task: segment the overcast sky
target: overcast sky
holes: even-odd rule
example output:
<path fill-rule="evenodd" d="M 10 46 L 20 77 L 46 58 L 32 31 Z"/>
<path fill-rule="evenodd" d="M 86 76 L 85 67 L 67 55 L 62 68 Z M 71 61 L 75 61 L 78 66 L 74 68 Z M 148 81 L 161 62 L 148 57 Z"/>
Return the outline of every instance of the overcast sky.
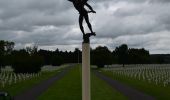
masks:
<path fill-rule="evenodd" d="M 112 51 L 115 47 L 125 43 L 131 48 L 145 48 L 153 54 L 157 53 L 170 53 L 170 0 L 89 0 L 89 4 L 96 10 L 97 14 L 89 14 L 90 20 L 92 24 L 93 28 L 97 35 L 96 37 L 91 37 L 91 47 L 94 48 L 100 45 L 109 47 Z M 73 50 L 77 47 L 81 49 L 82 38 L 82 34 L 79 28 L 78 21 L 79 14 L 73 7 L 72 3 L 65 0 L 0 0 L 0 40 L 6 40 L 15 42 L 16 44 L 15 49 L 23 48 L 26 46 L 30 46 L 35 44 L 44 49 L 54 50 L 58 48 L 62 50 Z M 85 31 L 89 33 L 89 31 L 85 23 Z"/>

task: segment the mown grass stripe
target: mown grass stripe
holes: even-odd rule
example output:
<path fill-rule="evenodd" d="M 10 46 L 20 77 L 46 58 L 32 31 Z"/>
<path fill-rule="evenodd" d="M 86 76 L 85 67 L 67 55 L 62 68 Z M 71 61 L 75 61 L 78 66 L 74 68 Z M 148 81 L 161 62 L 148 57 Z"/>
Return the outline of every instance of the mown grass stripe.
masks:
<path fill-rule="evenodd" d="M 81 100 L 82 98 L 82 91 L 81 84 L 82 86 L 81 79 L 81 68 L 79 65 L 71 70 L 70 71 L 67 75 L 60 80 L 56 82 L 46 91 L 37 99 L 41 100 Z M 102 80 L 101 80 L 98 78 L 92 73 L 91 76 L 91 94 L 92 100 L 125 100 L 126 98 L 121 94 L 108 85 Z"/>

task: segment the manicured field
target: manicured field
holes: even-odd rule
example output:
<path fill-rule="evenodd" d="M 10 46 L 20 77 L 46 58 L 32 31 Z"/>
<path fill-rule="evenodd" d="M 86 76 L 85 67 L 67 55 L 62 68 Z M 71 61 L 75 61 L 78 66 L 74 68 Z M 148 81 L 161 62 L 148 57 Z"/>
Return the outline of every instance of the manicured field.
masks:
<path fill-rule="evenodd" d="M 31 79 L 16 83 L 17 84 L 8 85 L 10 86 L 5 86 L 4 88 L 0 87 L 1 92 L 2 91 L 6 91 L 7 92 L 12 96 L 14 96 L 21 93 L 26 90 L 30 88 L 43 81 L 57 74 L 58 72 L 59 74 L 59 70 L 55 70 L 57 71 L 53 71 L 47 72 L 48 71 L 44 72 L 41 72 L 41 75 L 38 77 L 33 78 Z"/>
<path fill-rule="evenodd" d="M 170 88 L 169 86 L 163 87 L 165 86 L 157 85 L 152 83 L 148 83 L 147 81 L 135 79 L 136 78 L 131 78 L 121 75 L 123 76 L 119 75 L 118 75 L 114 73 L 111 71 L 101 70 L 101 72 L 107 76 L 112 78 L 113 79 L 125 84 L 131 86 L 131 87 L 143 92 L 154 97 L 158 100 L 170 100 Z"/>
<path fill-rule="evenodd" d="M 127 98 L 117 91 L 111 87 L 104 81 L 98 78 L 92 73 L 91 76 L 91 82 L 92 100 L 127 100 Z"/>
<path fill-rule="evenodd" d="M 65 77 L 58 81 L 53 85 L 38 98 L 40 100 L 80 100 L 82 99 L 81 78 L 81 70 L 80 66 L 78 66 L 69 71 L 69 72 Z M 103 81 L 99 79 L 93 74 L 91 74 L 91 90 L 92 100 L 126 100 L 126 97 L 125 97 L 121 94 L 108 85 Z"/>
<path fill-rule="evenodd" d="M 81 70 L 81 66 L 79 65 L 73 65 L 76 67 L 71 67 L 65 75 L 65 76 L 58 80 L 45 91 L 36 99 L 40 100 L 81 100 L 82 98 L 82 85 L 81 80 L 82 82 Z M 102 73 L 107 76 L 112 78 L 113 79 L 125 84 L 142 92 L 149 95 L 154 97 L 159 100 L 170 100 L 170 88 L 169 86 L 163 87 L 165 86 L 153 84 L 143 80 L 139 80 L 132 77 L 130 78 L 123 74 L 117 74 L 117 70 L 114 74 L 112 70 L 98 70 Z M 109 85 L 104 81 L 100 79 L 91 71 L 91 100 L 126 100 L 129 99 L 122 94 Z M 41 72 L 42 74 L 38 77 L 32 78 L 29 80 L 22 81 L 15 84 L 10 85 L 3 88 L 1 86 L 0 90 L 3 90 L 8 92 L 13 96 L 14 96 L 21 93 L 46 80 L 53 76 L 59 74 L 62 69 L 57 69 L 59 70 Z"/>

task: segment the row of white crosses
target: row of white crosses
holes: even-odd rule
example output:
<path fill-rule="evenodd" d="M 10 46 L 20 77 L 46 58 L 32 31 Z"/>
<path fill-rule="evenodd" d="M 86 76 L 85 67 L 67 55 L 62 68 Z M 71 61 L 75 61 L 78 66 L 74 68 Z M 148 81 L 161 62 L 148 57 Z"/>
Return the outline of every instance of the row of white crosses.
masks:
<path fill-rule="evenodd" d="M 43 67 L 42 66 L 41 71 L 45 72 L 49 72 L 58 70 L 62 67 L 56 66 L 47 65 Z"/>
<path fill-rule="evenodd" d="M 3 87 L 18 83 L 19 82 L 20 82 L 30 79 L 38 77 L 42 74 L 41 72 L 47 72 L 56 71 L 63 68 L 68 67 L 68 65 L 57 66 L 53 66 L 49 65 L 47 66 L 43 66 L 42 68 L 40 73 L 34 73 L 30 74 L 26 73 L 22 74 L 17 74 L 13 73 L 13 69 L 9 66 L 5 66 L 7 67 L 1 69 L 0 78 L 0 87 L 1 87 L 5 88 Z"/>
<path fill-rule="evenodd" d="M 0 74 L 0 87 L 5 88 L 3 87 L 18 83 L 19 82 L 20 82 L 30 79 L 38 77 L 42 74 L 40 73 L 36 73 L 28 74 L 29 73 L 22 74 L 16 74 L 10 71 L 4 70 L 6 71 L 2 71 Z"/>
<path fill-rule="evenodd" d="M 48 72 L 60 70 L 60 69 L 68 67 L 70 65 L 65 64 L 67 65 L 58 66 L 54 66 L 48 65 L 43 66 L 41 69 L 42 72 Z"/>
<path fill-rule="evenodd" d="M 15 83 L 21 82 L 32 78 L 39 77 L 40 75 L 40 73 L 34 74 L 36 73 L 28 74 L 22 74 L 8 73 L 1 73 L 0 76 L 0 86 L 4 88 L 5 86 L 14 84 Z"/>
<path fill-rule="evenodd" d="M 111 71 L 115 77 L 117 75 L 122 77 L 135 79 L 139 80 L 144 81 L 158 85 L 166 87 L 166 86 L 170 86 L 170 64 L 162 64 L 164 65 L 156 64 L 149 64 L 145 65 L 140 64 L 136 65 L 127 65 L 124 67 L 120 67 L 123 65 L 109 65 L 105 66 L 104 70 L 107 71 Z"/>

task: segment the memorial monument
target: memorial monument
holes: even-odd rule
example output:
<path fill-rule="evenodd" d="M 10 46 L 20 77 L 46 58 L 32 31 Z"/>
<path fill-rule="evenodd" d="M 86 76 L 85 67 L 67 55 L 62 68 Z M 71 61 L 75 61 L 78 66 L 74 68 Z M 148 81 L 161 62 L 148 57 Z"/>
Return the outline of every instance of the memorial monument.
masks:
<path fill-rule="evenodd" d="M 96 11 L 94 11 L 92 7 L 86 2 L 89 0 L 67 0 L 71 2 L 72 2 L 75 8 L 79 13 L 79 26 L 81 31 L 83 35 L 82 52 L 82 100 L 89 100 L 91 99 L 90 82 L 90 37 L 92 36 L 96 36 L 96 34 L 93 30 L 90 22 L 89 19 L 88 13 L 96 13 Z M 83 25 L 83 22 L 84 18 L 86 22 L 88 27 L 91 32 L 92 33 L 85 33 Z M 85 9 L 85 7 L 86 5 L 89 9 L 89 11 Z"/>

